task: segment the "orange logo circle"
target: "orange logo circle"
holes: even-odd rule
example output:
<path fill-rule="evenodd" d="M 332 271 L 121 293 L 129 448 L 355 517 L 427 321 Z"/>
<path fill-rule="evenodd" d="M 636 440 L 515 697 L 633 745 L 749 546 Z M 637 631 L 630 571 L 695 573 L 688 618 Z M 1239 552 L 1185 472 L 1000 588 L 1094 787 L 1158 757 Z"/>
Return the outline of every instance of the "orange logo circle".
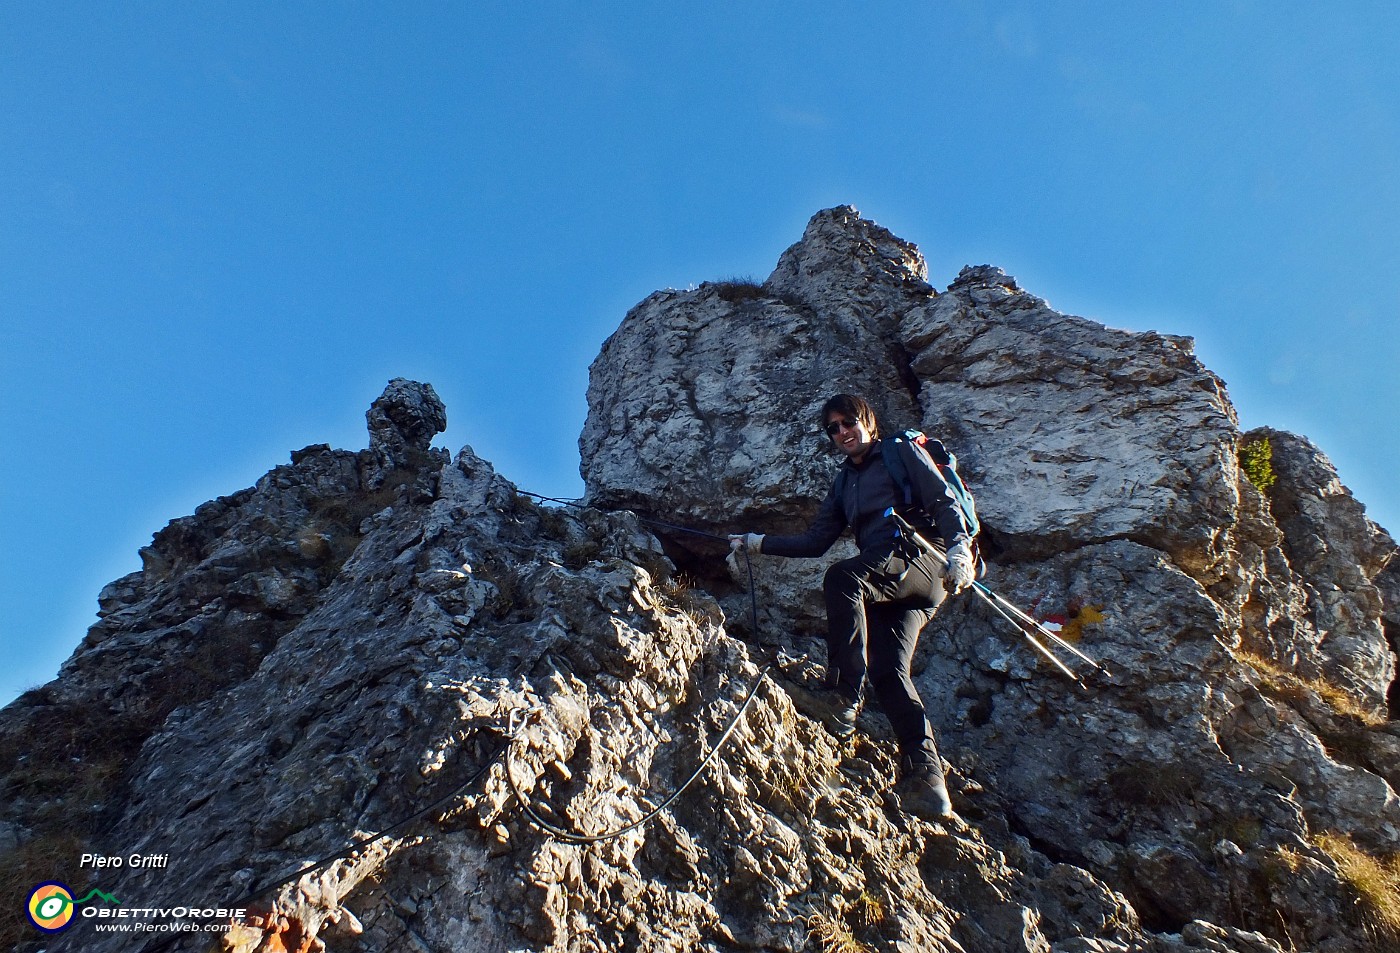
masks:
<path fill-rule="evenodd" d="M 56 933 L 66 928 L 70 923 L 74 914 L 74 902 L 69 887 L 59 882 L 46 882 L 36 886 L 29 896 L 27 907 L 28 914 L 32 924 L 39 930 L 50 933 Z"/>

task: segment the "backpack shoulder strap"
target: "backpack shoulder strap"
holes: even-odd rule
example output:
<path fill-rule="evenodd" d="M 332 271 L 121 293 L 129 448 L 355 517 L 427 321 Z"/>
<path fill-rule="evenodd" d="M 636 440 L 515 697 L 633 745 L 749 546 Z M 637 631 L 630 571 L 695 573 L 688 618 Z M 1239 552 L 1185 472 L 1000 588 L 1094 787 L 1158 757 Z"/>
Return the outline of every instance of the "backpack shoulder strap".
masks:
<path fill-rule="evenodd" d="M 923 433 L 915 430 L 907 430 L 881 441 L 882 458 L 894 484 L 901 494 L 905 505 L 910 505 L 914 503 L 915 490 L 905 462 L 898 448 L 898 443 L 905 442 L 921 446 L 928 440 Z"/>
<path fill-rule="evenodd" d="M 973 496 L 961 479 L 957 469 L 957 459 L 941 441 L 914 430 L 905 430 L 890 443 L 906 441 L 922 449 L 933 463 L 936 476 L 942 481 L 960 512 L 971 536 L 971 548 L 978 578 L 985 574 L 986 566 L 981 556 L 979 541 L 980 525 Z M 886 455 L 886 465 L 897 484 L 905 487 L 906 501 L 912 502 L 914 490 L 904 462 L 898 453 L 891 452 Z"/>
<path fill-rule="evenodd" d="M 923 446 L 936 465 L 940 476 L 948 487 L 962 512 L 970 533 L 974 538 L 980 533 L 980 523 L 977 515 L 974 497 L 963 481 L 957 469 L 957 459 L 938 439 L 929 438 Z"/>

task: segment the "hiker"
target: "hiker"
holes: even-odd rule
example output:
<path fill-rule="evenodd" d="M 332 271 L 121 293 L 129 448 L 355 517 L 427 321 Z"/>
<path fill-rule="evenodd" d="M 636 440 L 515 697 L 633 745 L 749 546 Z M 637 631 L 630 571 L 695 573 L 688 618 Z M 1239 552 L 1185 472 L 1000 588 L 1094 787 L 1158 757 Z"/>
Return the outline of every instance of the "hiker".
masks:
<path fill-rule="evenodd" d="M 864 398 L 840 393 L 826 401 L 819 414 L 823 430 L 845 459 L 833 485 L 806 531 L 796 535 L 733 534 L 729 538 L 733 551 L 790 557 L 823 556 L 849 526 L 860 549 L 860 555 L 834 563 L 825 573 L 824 591 L 828 617 L 826 681 L 814 698 L 823 723 L 836 737 L 848 738 L 853 732 L 867 686 L 889 719 L 901 749 L 901 776 L 895 790 L 908 811 L 932 819 L 950 818 L 953 813 L 933 732 L 911 676 L 911 663 L 919 635 L 949 592 L 956 593 L 974 582 L 976 571 L 968 524 L 932 459 L 917 442 L 901 439 L 882 442 L 874 411 Z M 933 556 L 898 538 L 894 521 L 884 513 L 893 506 L 947 555 L 946 571 Z M 898 454 L 894 475 L 886 461 L 889 453 Z"/>

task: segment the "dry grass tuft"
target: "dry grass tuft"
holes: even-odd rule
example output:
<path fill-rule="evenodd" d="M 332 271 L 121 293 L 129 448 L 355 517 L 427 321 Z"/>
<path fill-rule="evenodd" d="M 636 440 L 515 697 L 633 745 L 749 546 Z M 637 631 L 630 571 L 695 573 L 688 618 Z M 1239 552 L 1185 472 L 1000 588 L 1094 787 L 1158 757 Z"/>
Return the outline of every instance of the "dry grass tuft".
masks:
<path fill-rule="evenodd" d="M 74 868 L 85 848 L 84 843 L 74 834 L 65 832 L 39 836 L 0 856 L 0 893 L 12 907 L 5 917 L 0 918 L 0 948 L 14 950 L 26 948 L 21 944 L 43 939 L 44 935 L 33 929 L 22 912 L 23 902 L 35 885 L 61 876 Z"/>
<path fill-rule="evenodd" d="M 872 929 L 884 922 L 887 916 L 884 906 L 879 899 L 867 891 L 863 891 L 853 904 L 849 912 L 849 917 L 857 928 L 864 930 Z"/>
<path fill-rule="evenodd" d="M 745 276 L 732 278 L 712 283 L 720 298 L 731 303 L 736 303 L 747 301 L 762 300 L 768 296 L 761 283 L 752 277 Z"/>
<path fill-rule="evenodd" d="M 1359 848 L 1348 836 L 1336 833 L 1323 833 L 1313 838 L 1315 844 L 1335 863 L 1342 878 L 1356 893 L 1367 911 L 1381 929 L 1395 938 L 1400 939 L 1400 855 L 1383 859 L 1375 857 Z"/>
<path fill-rule="evenodd" d="M 659 593 L 672 605 L 683 614 L 699 629 L 723 624 L 723 615 L 714 599 L 689 576 L 683 573 L 678 573 L 661 582 L 656 588 Z"/>
<path fill-rule="evenodd" d="M 1358 722 L 1368 728 L 1384 727 L 1388 722 L 1385 717 L 1359 703 L 1351 694 L 1321 678 L 1304 678 L 1255 653 L 1240 651 L 1237 656 L 1263 678 L 1265 690 L 1282 700 L 1296 703 L 1306 701 L 1307 694 L 1316 694 L 1336 715 Z"/>
<path fill-rule="evenodd" d="M 1285 845 L 1278 848 L 1276 852 L 1278 859 L 1291 874 L 1298 874 L 1303 868 L 1305 861 L 1304 855 L 1290 847 Z"/>
<path fill-rule="evenodd" d="M 872 953 L 872 948 L 856 939 L 850 927 L 840 918 L 818 913 L 805 918 L 804 923 L 808 931 L 808 940 L 816 942 L 822 953 Z"/>

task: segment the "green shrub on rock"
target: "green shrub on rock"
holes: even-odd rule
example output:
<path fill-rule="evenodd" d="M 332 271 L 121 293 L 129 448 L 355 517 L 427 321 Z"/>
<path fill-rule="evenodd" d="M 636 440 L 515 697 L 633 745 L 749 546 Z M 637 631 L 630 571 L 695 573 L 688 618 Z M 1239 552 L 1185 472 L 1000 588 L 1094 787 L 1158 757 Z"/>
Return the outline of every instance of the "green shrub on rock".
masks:
<path fill-rule="evenodd" d="M 1246 476 L 1257 488 L 1266 493 L 1278 481 L 1272 467 L 1272 447 L 1267 436 L 1241 444 L 1238 453 L 1240 464 Z"/>

